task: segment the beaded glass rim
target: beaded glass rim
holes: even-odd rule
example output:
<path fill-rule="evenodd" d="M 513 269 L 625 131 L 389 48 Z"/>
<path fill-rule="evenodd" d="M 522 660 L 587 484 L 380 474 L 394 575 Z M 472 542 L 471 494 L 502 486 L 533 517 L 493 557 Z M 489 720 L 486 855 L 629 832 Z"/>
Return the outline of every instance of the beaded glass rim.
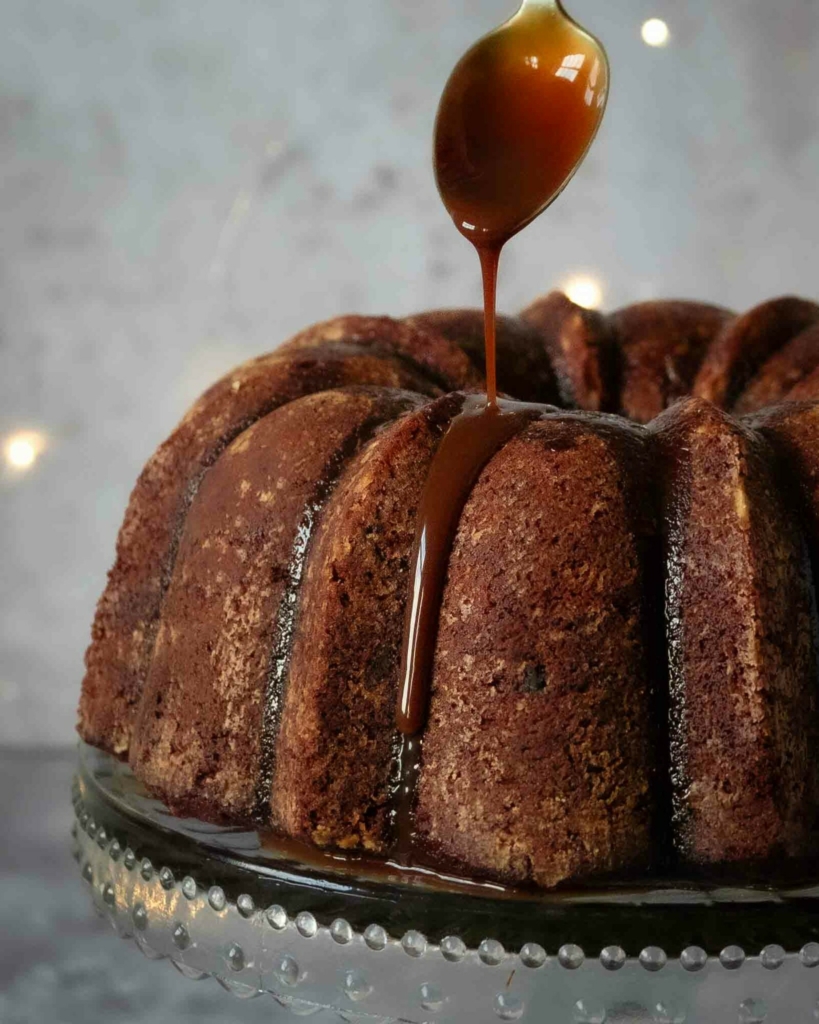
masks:
<path fill-rule="evenodd" d="M 140 850 L 140 862 L 162 862 L 161 877 L 185 877 L 214 882 L 216 891 L 227 892 L 237 906 L 282 905 L 295 921 L 302 912 L 313 913 L 319 923 L 330 926 L 342 905 L 353 929 L 364 935 L 373 921 L 396 939 L 411 931 L 421 931 L 437 944 L 456 933 L 469 949 L 479 950 L 489 936 L 504 947 L 532 945 L 566 950 L 559 962 L 572 966 L 574 951 L 600 942 L 602 964 L 611 971 L 629 956 L 651 965 L 651 950 L 663 948 L 671 956 L 686 960 L 678 951 L 699 949 L 733 964 L 737 946 L 759 949 L 769 946 L 796 953 L 819 940 L 819 885 L 791 890 L 682 887 L 657 891 L 615 888 L 566 897 L 547 893 L 517 900 L 406 886 L 400 883 L 335 877 L 308 866 L 259 858 L 255 833 L 219 829 L 175 818 L 137 783 L 125 764 L 82 743 L 74 793 L 80 827 L 106 819 L 109 833 L 119 836 L 113 850 Z"/>
<path fill-rule="evenodd" d="M 712 951 L 695 942 L 677 946 L 657 926 L 668 905 L 637 918 L 645 942 L 618 940 L 623 905 L 575 906 L 560 921 L 560 940 L 545 942 L 528 927 L 529 905 L 518 906 L 517 941 L 493 928 L 485 916 L 469 921 L 473 911 L 462 894 L 454 897 L 464 914 L 435 922 L 439 936 L 423 926 L 432 919 L 417 893 L 404 893 L 397 906 L 387 896 L 328 882 L 328 889 L 288 868 L 260 874 L 255 863 L 242 864 L 236 850 L 218 855 L 163 819 L 151 821 L 142 807 L 123 805 L 121 795 L 110 791 L 112 759 L 85 751 L 74 785 L 74 853 L 95 905 L 120 936 L 131 938 L 150 959 L 167 959 L 188 979 L 215 978 L 224 988 L 243 999 L 269 992 L 281 1006 L 303 1017 L 329 1009 L 349 1022 L 455 1022 L 480 1019 L 570 1021 L 587 1024 L 627 1020 L 679 1024 L 690 1019 L 753 1021 L 819 1019 L 819 972 L 805 969 L 819 967 L 819 913 L 815 913 L 801 945 L 789 950 L 769 932 L 767 941 L 752 945 L 754 928 L 743 944 L 733 940 Z M 722 918 L 727 905 L 710 907 L 711 914 Z"/>
<path fill-rule="evenodd" d="M 212 976 L 229 993 L 244 999 L 268 993 L 285 1009 L 301 1017 L 332 1009 L 344 1020 L 386 1024 L 484 1019 L 490 1007 L 496 1020 L 570 1020 L 577 1024 L 594 1024 L 622 1020 L 663 1024 L 684 1024 L 693 1008 L 693 1019 L 736 1020 L 743 1024 L 766 1021 L 771 1011 L 777 1019 L 806 1020 L 819 1016 L 819 977 L 807 968 L 819 967 L 819 942 L 807 942 L 797 954 L 788 954 L 782 946 L 770 943 L 755 957 L 733 944 L 711 958 L 699 946 L 686 947 L 675 961 L 659 946 L 647 946 L 630 959 L 622 947 L 609 944 L 594 958 L 574 943 L 564 943 L 552 956 L 539 943 L 525 942 L 516 953 L 507 951 L 497 939 L 484 938 L 474 950 L 455 934 L 433 944 L 415 928 L 394 939 L 382 925 L 374 923 L 359 932 L 342 916 L 323 926 L 309 909 L 290 915 L 280 903 L 261 907 L 248 892 L 230 900 L 219 884 L 203 885 L 190 873 L 179 879 L 168 865 L 159 868 L 121 841 L 88 813 L 80 796 L 73 828 L 74 852 L 97 909 L 120 936 L 132 939 L 148 959 L 167 959 L 186 978 L 198 981 Z"/>
<path fill-rule="evenodd" d="M 92 861 L 87 855 L 86 843 L 79 838 L 82 832 L 115 864 L 121 860 L 126 871 L 137 872 L 145 882 L 155 881 L 165 892 L 177 888 L 189 902 L 202 896 L 213 913 L 220 914 L 232 904 L 242 918 L 249 919 L 259 913 L 275 931 L 284 931 L 290 923 L 303 938 L 314 938 L 320 927 L 314 915 L 306 910 L 291 916 L 279 903 L 260 909 L 249 893 L 241 893 L 231 902 L 220 885 L 201 886 L 191 874 L 178 881 L 169 866 L 156 869 L 149 858 L 141 857 L 107 833 L 84 808 L 82 799 L 75 796 L 75 820 L 70 831 L 74 843 L 72 855 L 80 866 L 83 880 L 93 887 L 95 880 Z M 479 960 L 489 966 L 497 966 L 510 955 L 499 940 L 485 937 L 473 951 L 459 936 L 447 935 L 438 943 L 430 943 L 421 932 L 410 928 L 397 940 L 393 939 L 381 924 L 372 923 L 359 933 L 344 919 L 339 916 L 326 929 L 336 943 L 344 945 L 360 934 L 367 948 L 375 952 L 383 951 L 392 940 L 397 942 L 408 956 L 418 957 L 436 948 L 445 960 L 452 963 L 461 962 L 470 951 L 476 952 Z M 746 961 L 746 952 L 739 945 L 728 945 L 714 958 L 699 946 L 688 946 L 679 953 L 680 966 L 687 972 L 701 971 L 711 959 L 716 959 L 726 970 L 738 970 Z M 587 958 L 583 949 L 575 943 L 564 943 L 556 953 L 556 962 L 568 971 L 582 967 Z M 635 960 L 647 971 L 658 972 L 668 963 L 669 955 L 659 946 L 646 946 Z M 522 966 L 537 969 L 547 963 L 548 953 L 539 943 L 525 942 L 517 954 Z M 621 969 L 630 958 L 621 946 L 607 945 L 599 952 L 599 961 L 603 968 L 613 972 Z M 767 944 L 758 956 L 765 969 L 774 970 L 782 966 L 788 954 L 780 944 Z M 819 967 L 819 942 L 811 941 L 802 946 L 797 955 L 803 967 Z M 109 879 L 99 886 L 101 901 L 110 907 L 115 904 L 115 886 Z M 145 902 L 136 902 L 132 912 L 135 927 L 141 931 L 148 918 Z M 173 934 L 174 944 L 181 949 L 186 948 L 186 931 L 180 926 Z M 233 958 L 237 963 L 242 959 L 240 950 Z"/>

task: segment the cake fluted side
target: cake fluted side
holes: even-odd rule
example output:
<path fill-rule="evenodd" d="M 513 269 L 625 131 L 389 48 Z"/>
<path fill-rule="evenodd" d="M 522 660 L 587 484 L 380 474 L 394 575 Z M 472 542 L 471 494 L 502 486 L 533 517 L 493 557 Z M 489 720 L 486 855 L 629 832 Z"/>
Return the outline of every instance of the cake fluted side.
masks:
<path fill-rule="evenodd" d="M 690 393 L 694 379 L 709 348 L 718 334 L 733 317 L 732 313 L 720 307 L 680 300 L 664 300 L 638 303 L 616 311 L 609 318 L 620 354 L 621 377 L 617 412 L 636 422 L 647 423 L 676 401 Z"/>
<path fill-rule="evenodd" d="M 819 324 L 814 323 L 798 333 L 780 349 L 770 356 L 736 401 L 734 411 L 738 414 L 749 414 L 787 399 L 794 400 L 799 396 L 795 389 L 803 384 L 808 388 L 806 397 L 816 397 L 816 383 L 810 381 L 810 376 L 819 364 Z"/>
<path fill-rule="evenodd" d="M 267 782 L 272 824 L 287 835 L 326 847 L 387 852 L 395 841 L 394 803 L 398 738 L 395 718 L 401 645 L 410 580 L 410 552 L 414 541 L 417 511 L 429 466 L 449 422 L 460 410 L 464 395 L 450 394 L 406 415 L 385 430 L 348 466 L 324 511 L 311 548 L 299 597 L 298 621 L 281 712 L 281 727 L 276 742 L 275 769 Z"/>
<path fill-rule="evenodd" d="M 497 369 L 499 390 L 523 401 L 561 405 L 561 400 L 555 370 L 545 348 L 541 331 L 521 318 L 499 315 L 496 324 L 497 342 L 501 357 Z M 484 328 L 484 312 L 478 308 L 432 311 L 408 317 L 405 322 L 443 335 L 465 351 L 483 379 L 485 375 Z"/>
<path fill-rule="evenodd" d="M 136 726 L 130 761 L 137 775 L 176 812 L 212 820 L 252 822 L 257 818 L 257 799 L 269 734 L 278 730 L 278 714 L 295 626 L 285 612 L 296 607 L 304 562 L 317 517 L 346 465 L 381 426 L 424 401 L 398 389 L 358 388 L 321 392 L 287 404 L 258 421 L 235 440 L 204 479 L 187 516 Z"/>
<path fill-rule="evenodd" d="M 666 551 L 666 610 L 670 672 L 671 756 L 676 847 L 685 859 L 698 863 L 759 862 L 808 854 L 815 810 L 811 740 L 816 734 L 817 697 L 815 613 L 805 537 L 771 445 L 762 435 L 704 401 L 690 397 L 663 415 L 651 426 L 659 448 Z"/>
<path fill-rule="evenodd" d="M 561 406 L 592 411 L 616 412 L 619 407 L 620 377 L 620 352 L 608 318 L 596 310 L 586 309 L 576 304 L 561 292 L 553 291 L 524 309 L 520 315 L 521 320 L 539 333 L 543 350 L 554 368 Z"/>
<path fill-rule="evenodd" d="M 328 345 L 343 346 L 349 351 L 363 351 L 392 360 L 403 361 L 409 370 L 431 380 L 443 391 L 480 386 L 484 375 L 472 357 L 473 353 L 462 337 L 437 330 L 433 325 L 414 321 L 410 318 L 399 320 L 383 316 L 345 315 L 307 327 L 278 348 L 279 352 L 325 349 Z"/>
<path fill-rule="evenodd" d="M 413 857 L 469 874 L 541 887 L 663 863 L 760 865 L 814 853 L 819 781 L 809 753 L 819 739 L 815 669 L 817 618 L 814 590 L 819 554 L 819 306 L 794 298 L 772 300 L 742 315 L 681 300 L 641 303 L 604 317 L 553 293 L 499 327 L 503 388 L 520 397 L 581 407 L 547 414 L 502 448 L 484 468 L 460 519 L 441 613 L 428 728 L 422 738 Z M 269 823 L 283 835 L 325 847 L 394 854 L 398 737 L 393 716 L 417 502 L 441 436 L 463 400 L 453 389 L 481 387 L 480 312 L 446 309 L 406 319 L 348 316 L 307 329 L 272 354 L 253 360 L 208 390 L 146 467 L 131 497 L 108 586 L 99 604 L 79 711 L 84 739 L 131 761 L 136 774 L 175 811 L 225 823 Z M 709 401 L 679 397 L 709 387 L 727 412 Z M 663 830 L 674 806 L 674 840 Z M 785 400 L 759 411 L 763 395 Z"/>
<path fill-rule="evenodd" d="M 819 364 L 804 376 L 800 382 L 794 385 L 787 393 L 785 397 L 785 401 L 790 402 L 802 402 L 817 398 L 819 398 Z"/>
<path fill-rule="evenodd" d="M 439 853 L 481 875 L 550 887 L 571 878 L 647 866 L 652 862 L 657 796 L 658 740 L 652 695 L 662 684 L 662 669 L 646 646 L 649 593 L 647 564 L 658 529 L 656 511 L 638 482 L 652 475 L 646 433 L 621 421 L 601 417 L 554 413 L 546 415 L 509 443 L 486 465 L 464 510 L 452 554 L 440 620 L 429 721 L 424 740 L 418 798 L 418 827 L 423 838 Z"/>
<path fill-rule="evenodd" d="M 315 342 L 319 329 L 313 331 L 313 342 L 253 359 L 226 376 L 204 394 L 148 462 L 133 491 L 117 543 L 117 556 L 95 614 L 79 711 L 79 732 L 85 740 L 125 759 L 129 751 L 132 726 L 151 661 L 162 604 L 171 577 L 179 537 L 188 508 L 205 474 L 235 437 L 265 414 L 303 396 L 346 385 L 374 385 L 407 389 L 430 396 L 441 392 L 440 379 L 446 391 L 479 379 L 461 351 L 444 338 L 434 343 L 425 338 L 427 363 L 439 358 L 440 366 L 434 374 L 427 373 L 424 366 L 390 350 L 389 336 L 378 351 L 371 351 L 366 343 L 344 342 L 331 322 L 320 326 L 327 337 L 321 345 Z M 383 336 L 392 323 L 405 344 L 415 334 L 382 317 L 379 327 Z"/>
<path fill-rule="evenodd" d="M 790 296 L 768 300 L 728 322 L 710 345 L 692 386 L 692 394 L 723 408 L 731 409 L 744 390 L 753 380 L 767 360 L 797 335 L 819 320 L 819 306 L 814 302 Z"/>

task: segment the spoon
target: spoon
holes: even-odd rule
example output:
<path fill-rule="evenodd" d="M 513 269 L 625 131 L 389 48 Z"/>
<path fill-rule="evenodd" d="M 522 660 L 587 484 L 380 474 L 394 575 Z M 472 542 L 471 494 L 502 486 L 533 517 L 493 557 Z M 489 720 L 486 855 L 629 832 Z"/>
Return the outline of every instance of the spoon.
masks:
<path fill-rule="evenodd" d="M 434 159 L 437 184 L 444 203 L 459 230 L 477 246 L 498 248 L 536 217 L 561 193 L 582 161 L 598 130 L 606 105 L 610 69 L 605 51 L 599 42 L 565 13 L 560 0 L 525 0 L 516 15 L 475 44 L 458 63 L 444 88 L 435 125 Z"/>

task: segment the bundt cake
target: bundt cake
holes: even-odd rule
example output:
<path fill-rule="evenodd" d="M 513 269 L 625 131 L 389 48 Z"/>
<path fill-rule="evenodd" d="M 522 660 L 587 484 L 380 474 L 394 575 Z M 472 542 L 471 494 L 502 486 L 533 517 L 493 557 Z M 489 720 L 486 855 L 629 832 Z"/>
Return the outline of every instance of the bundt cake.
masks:
<path fill-rule="evenodd" d="M 400 674 L 422 501 L 441 442 L 483 385 L 482 314 L 473 310 L 440 311 L 397 319 L 348 316 L 312 327 L 272 353 L 241 366 L 206 392 L 148 463 L 133 491 L 93 630 L 79 712 L 80 737 L 123 760 L 173 812 L 223 824 L 258 827 L 315 846 L 434 866 L 472 877 L 543 887 L 654 869 L 721 870 L 742 878 L 776 863 L 808 863 L 815 852 L 819 778 L 812 746 L 818 741 L 816 575 L 819 557 L 819 306 L 796 298 L 776 299 L 738 317 L 722 308 L 680 301 L 642 303 L 603 316 L 554 293 L 499 323 L 500 387 L 532 404 L 483 466 L 460 511 L 440 600 L 424 730 L 410 742 L 396 726 Z"/>

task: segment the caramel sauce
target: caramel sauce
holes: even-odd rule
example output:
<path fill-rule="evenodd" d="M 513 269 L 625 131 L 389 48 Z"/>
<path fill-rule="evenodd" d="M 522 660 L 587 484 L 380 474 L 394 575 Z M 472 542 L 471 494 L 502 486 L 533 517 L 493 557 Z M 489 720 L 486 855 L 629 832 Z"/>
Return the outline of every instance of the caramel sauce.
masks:
<path fill-rule="evenodd" d="M 396 724 L 403 735 L 413 737 L 422 731 L 426 719 L 428 681 L 431 675 L 437 621 L 445 580 L 445 569 L 463 507 L 481 470 L 496 451 L 541 413 L 545 407 L 501 398 L 489 405 L 484 394 L 467 395 L 460 412 L 452 421 L 443 437 L 430 467 L 419 509 L 418 526 L 411 562 L 413 569 L 410 598 L 402 650 L 402 678 Z"/>
<path fill-rule="evenodd" d="M 445 87 L 436 120 L 434 146 L 435 175 L 442 200 L 459 231 L 477 248 L 482 271 L 485 317 L 486 395 L 469 395 L 441 441 L 430 468 L 419 509 L 399 681 L 397 726 L 402 738 L 396 799 L 396 857 L 408 863 L 413 842 L 412 816 L 420 757 L 419 736 L 426 722 L 439 616 L 451 548 L 465 503 L 485 464 L 501 448 L 546 408 L 498 397 L 496 366 L 496 292 L 499 258 L 504 244 L 543 211 L 566 186 L 593 141 L 604 112 L 608 87 L 608 61 L 601 45 L 565 14 L 558 0 L 525 0 L 517 15 L 473 46 L 457 65 Z"/>
<path fill-rule="evenodd" d="M 516 899 L 532 895 L 525 890 L 483 879 L 468 879 L 459 875 L 445 863 L 436 863 L 433 857 L 428 864 L 407 864 L 398 859 L 387 859 L 368 852 L 322 848 L 311 843 L 286 837 L 271 831 L 257 832 L 260 850 L 264 856 L 284 867 L 291 865 L 298 871 L 307 868 L 323 874 L 337 875 L 340 880 L 362 880 L 415 886 L 445 892 L 457 892 L 501 896 Z"/>
<path fill-rule="evenodd" d="M 499 256 L 505 243 L 549 206 L 570 180 L 593 141 L 604 112 L 608 89 L 608 64 L 603 46 L 565 14 L 558 0 L 527 0 L 513 18 L 478 42 L 460 60 L 446 84 L 439 107 L 434 134 L 434 164 L 439 193 L 458 230 L 477 247 L 482 266 L 486 315 L 487 397 L 490 405 L 496 400 L 495 293 Z"/>

